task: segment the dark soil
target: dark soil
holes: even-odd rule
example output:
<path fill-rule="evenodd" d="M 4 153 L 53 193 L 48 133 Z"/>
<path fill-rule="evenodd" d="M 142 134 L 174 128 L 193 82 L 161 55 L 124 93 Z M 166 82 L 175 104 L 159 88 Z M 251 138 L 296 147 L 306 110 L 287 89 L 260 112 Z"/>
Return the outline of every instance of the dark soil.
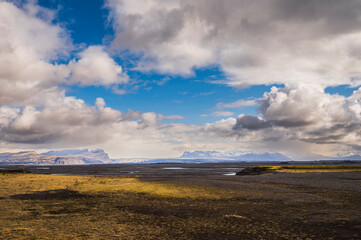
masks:
<path fill-rule="evenodd" d="M 58 189 L 54 190 L 42 191 L 35 192 L 28 194 L 21 194 L 13 195 L 10 197 L 14 199 L 29 200 L 59 200 L 70 199 L 81 198 L 90 197 L 88 196 L 83 194 L 79 194 L 78 192 L 66 189 Z"/>
<path fill-rule="evenodd" d="M 24 173 L 31 173 L 31 172 L 26 170 L 20 169 L 0 169 L 0 174 L 9 174 Z"/>
<path fill-rule="evenodd" d="M 222 189 L 226 193 L 220 198 L 214 199 L 163 197 L 144 193 L 126 192 L 111 192 L 88 195 L 69 189 L 58 189 L 32 192 L 30 187 L 24 194 L 10 195 L 0 195 L 0 205 L 3 209 L 0 213 L 0 219 L 8 225 L 0 225 L 0 238 L 7 239 L 76 239 L 322 239 L 360 239 L 361 225 L 361 172 L 317 173 L 292 173 L 260 174 L 268 171 L 253 169 L 256 174 L 229 176 L 221 175 L 226 171 L 239 172 L 249 166 L 237 165 L 176 165 L 184 169 L 166 170 L 162 168 L 175 165 L 119 166 L 90 167 L 68 166 L 51 169 L 32 169 L 36 171 L 44 171 L 48 174 L 53 173 L 67 172 L 85 174 L 93 171 L 109 173 L 116 173 L 129 176 L 129 172 L 140 171 L 133 175 L 145 182 L 157 182 L 174 184 L 186 187 L 199 186 L 209 189 Z M 120 176 L 96 176 L 100 179 L 117 178 Z M 4 177 L 15 177 L 20 175 L 9 175 Z"/>

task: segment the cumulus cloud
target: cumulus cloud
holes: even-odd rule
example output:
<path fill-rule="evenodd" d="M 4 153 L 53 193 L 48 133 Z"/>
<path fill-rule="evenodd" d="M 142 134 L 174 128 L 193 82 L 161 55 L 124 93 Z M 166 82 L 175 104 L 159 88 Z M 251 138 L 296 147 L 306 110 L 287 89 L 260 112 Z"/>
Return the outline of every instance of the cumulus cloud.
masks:
<path fill-rule="evenodd" d="M 175 151 L 174 148 L 177 145 L 171 142 L 176 139 L 185 135 L 176 136 L 176 127 L 160 122 L 169 117 L 154 113 L 130 112 L 126 113 L 115 110 L 106 106 L 105 101 L 101 98 L 97 99 L 94 106 L 90 106 L 86 104 L 82 100 L 71 97 L 64 97 L 61 103 L 40 108 L 36 108 L 31 106 L 17 107 L 0 106 L 0 145 L 4 145 L 3 148 L 53 148 L 57 148 L 102 147 L 111 153 L 113 157 L 120 156 L 137 157 L 162 156 L 164 157 Z M 159 149 L 164 149 L 160 153 Z M 176 116 L 170 116 L 171 119 Z"/>
<path fill-rule="evenodd" d="M 358 0 L 325 1 L 321 0 L 298 1 L 280 0 L 258 1 L 173 0 L 169 1 L 153 0 L 132 1 L 128 0 L 108 0 L 116 34 L 111 47 L 130 50 L 141 54 L 136 69 L 151 70 L 174 74 L 192 74 L 192 68 L 218 63 L 227 75 L 226 83 L 232 86 L 241 87 L 248 85 L 282 83 L 284 87 L 274 87 L 260 99 L 242 100 L 231 103 L 219 103 L 215 114 L 226 118 L 215 122 L 197 125 L 173 123 L 168 123 L 164 120 L 183 118 L 177 115 L 167 116 L 153 112 L 146 113 L 134 111 L 122 112 L 108 107 L 103 98 L 97 98 L 94 105 L 88 105 L 83 100 L 68 96 L 59 84 L 87 86 L 94 85 L 103 85 L 120 93 L 125 93 L 118 85 L 127 83 L 128 78 L 122 67 L 113 60 L 107 48 L 100 46 L 89 46 L 77 54 L 76 59 L 70 59 L 73 47 L 66 30 L 51 22 L 52 13 L 30 3 L 23 10 L 8 2 L 0 2 L 0 148 L 5 149 L 15 148 L 92 147 L 102 147 L 114 157 L 159 157 L 178 156 L 182 151 L 202 149 L 227 150 L 293 151 L 329 153 L 337 146 L 337 151 L 347 151 L 360 148 L 361 88 L 348 97 L 325 93 L 324 87 L 345 84 L 356 86 L 360 84 L 361 35 L 359 19 L 361 4 Z M 259 105 L 259 116 L 242 115 L 230 117 L 233 113 L 220 110 Z M 48 19 L 39 19 L 39 11 L 45 11 Z"/>
<path fill-rule="evenodd" d="M 103 144 L 118 136 L 132 135 L 137 132 L 140 137 L 142 132 L 151 128 L 156 129 L 163 119 L 177 119 L 181 116 L 166 116 L 154 113 L 128 112 L 123 112 L 107 107 L 103 98 L 97 98 L 93 106 L 86 104 L 83 100 L 68 96 L 58 84 L 78 84 L 82 86 L 101 85 L 113 87 L 119 84 L 125 84 L 129 79 L 122 69 L 109 55 L 102 46 L 89 46 L 78 54 L 78 58 L 66 63 L 73 49 L 72 43 L 65 29 L 52 23 L 52 12 L 30 3 L 26 5 L 21 9 L 12 3 L 0 1 L 0 8 L 0 146 L 4 149 L 71 147 L 77 147 Z M 58 60 L 64 64 L 57 64 Z M 44 18 L 39 18 L 40 14 Z"/>
<path fill-rule="evenodd" d="M 126 79 L 121 67 L 114 62 L 101 47 L 91 46 L 80 53 L 80 59 L 71 61 L 68 65 L 66 61 L 73 47 L 66 30 L 51 22 L 52 12 L 30 3 L 26 4 L 22 10 L 10 2 L 0 1 L 0 8 L 0 108 L 0 142 L 4 144 L 29 144 L 33 145 L 57 142 L 68 142 L 74 144 L 78 141 L 81 146 L 87 143 L 102 142 L 109 138 L 111 132 L 103 130 L 107 126 L 122 119 L 123 113 L 107 107 L 103 99 L 98 98 L 94 106 L 86 105 L 83 100 L 65 96 L 65 92 L 59 87 L 60 83 L 74 84 L 79 82 L 83 85 L 107 85 L 113 83 L 125 83 Z M 57 65 L 58 59 L 66 63 Z M 44 18 L 38 18 L 39 14 Z"/>
<path fill-rule="evenodd" d="M 328 144 L 338 144 L 337 146 L 353 145 L 360 140 L 358 136 L 361 110 L 358 90 L 349 97 L 326 93 L 324 88 L 344 84 L 355 87 L 361 84 L 360 60 L 361 20 L 361 2 L 356 0 L 344 1 L 312 0 L 308 1 L 286 0 L 254 1 L 243 0 L 239 1 L 229 0 L 225 1 L 207 0 L 187 1 L 174 0 L 170 1 L 152 0 L 135 1 L 125 0 L 107 0 L 116 34 L 112 47 L 123 49 L 128 48 L 142 56 L 138 62 L 137 68 L 145 71 L 154 70 L 165 73 L 178 74 L 191 74 L 194 67 L 206 66 L 210 64 L 218 64 L 227 75 L 223 83 L 236 87 L 265 84 L 285 84 L 280 88 L 274 87 L 260 99 L 242 100 L 231 103 L 220 103 L 215 107 L 219 110 L 259 105 L 259 116 L 240 115 L 236 118 L 229 118 L 202 126 L 198 131 L 205 137 L 236 139 L 240 143 L 245 144 L 245 140 L 253 143 L 273 145 L 277 142 L 291 142 L 305 146 L 309 143 Z"/>
<path fill-rule="evenodd" d="M 54 87 L 68 75 L 69 72 L 65 65 L 52 64 L 50 61 L 58 58 L 67 52 L 70 47 L 66 32 L 58 26 L 49 23 L 40 19 L 35 16 L 37 8 L 34 6 L 30 13 L 20 9 L 11 3 L 5 2 L 0 2 L 0 30 L 1 34 L 0 43 L 0 104 L 22 104 L 36 101 L 33 96 L 40 94 L 43 91 L 47 93 L 54 91 Z"/>
<path fill-rule="evenodd" d="M 78 61 L 73 60 L 69 64 L 71 75 L 69 79 L 70 83 L 78 83 L 83 86 L 96 85 L 103 85 L 107 86 L 114 84 L 120 84 L 128 82 L 128 76 L 123 72 L 122 67 L 117 64 L 104 50 L 102 46 L 90 46 L 79 54 L 80 58 Z"/>
<path fill-rule="evenodd" d="M 312 85 L 304 85 L 297 88 L 287 86 L 278 88 L 274 87 L 261 98 L 257 100 L 259 115 L 255 116 L 242 114 L 235 118 L 231 117 L 214 122 L 201 125 L 187 134 L 194 137 L 190 141 L 197 146 L 201 141 L 208 147 L 218 148 L 212 144 L 213 141 L 219 143 L 219 146 L 246 149 L 251 149 L 261 151 L 278 151 L 290 154 L 294 156 L 308 154 L 314 154 L 335 155 L 339 153 L 347 154 L 351 152 L 359 151 L 361 139 L 361 88 L 355 91 L 348 97 L 326 93 L 321 87 Z"/>
<path fill-rule="evenodd" d="M 335 94 L 336 95 L 326 94 L 322 88 L 309 85 L 304 85 L 296 89 L 287 87 L 285 88 L 279 88 L 273 87 L 269 93 L 265 93 L 263 101 L 260 107 L 260 109 L 265 119 L 272 122 L 277 125 L 287 127 L 292 127 L 312 125 L 321 123 L 326 124 L 330 122 L 334 124 L 336 123 L 345 122 L 347 119 L 345 111 L 347 111 L 344 106 L 346 101 L 345 97 Z"/>
<path fill-rule="evenodd" d="M 241 115 L 237 117 L 237 119 L 236 123 L 233 127 L 234 130 L 243 129 L 253 130 L 257 130 L 267 128 L 270 126 L 269 122 L 266 121 L 258 117 L 247 115 Z"/>
<path fill-rule="evenodd" d="M 204 36 L 209 30 L 209 26 L 200 18 L 195 18 L 181 7 L 181 3 L 177 1 L 157 1 L 109 1 L 108 4 L 113 9 L 112 14 L 114 21 L 116 30 L 118 34 L 114 42 L 115 46 L 128 48 L 129 47 L 137 51 L 144 51 L 145 56 L 138 65 L 138 68 L 146 70 L 157 69 L 163 72 L 182 74 L 190 74 L 192 66 L 201 66 L 206 63 L 209 64 L 215 61 L 215 55 L 209 50 L 202 46 Z M 156 59 L 152 58 L 156 55 Z"/>
<path fill-rule="evenodd" d="M 360 106 L 360 93 L 361 89 L 354 91 L 350 97 L 346 97 L 336 94 L 332 95 L 327 93 L 321 88 L 310 85 L 305 85 L 296 89 L 288 87 L 280 88 L 273 87 L 270 92 L 266 92 L 260 101 L 259 110 L 262 117 L 251 116 L 242 114 L 237 117 L 236 122 L 232 127 L 235 133 L 243 136 L 252 132 L 262 141 L 302 141 L 308 143 L 350 145 L 356 146 L 361 139 L 360 136 L 361 117 Z"/>
<path fill-rule="evenodd" d="M 236 119 L 234 118 L 228 118 L 226 119 L 222 119 L 213 123 L 208 123 L 201 127 L 199 130 L 203 135 L 217 138 L 220 137 L 233 137 L 235 134 L 234 130 L 233 132 L 233 127 L 236 123 Z"/>
<path fill-rule="evenodd" d="M 68 64 L 66 61 L 74 48 L 68 35 L 66 30 L 57 25 L 51 23 L 51 19 L 45 20 L 38 17 L 38 15 L 44 16 L 44 10 L 51 17 L 51 11 L 32 4 L 26 4 L 23 10 L 9 2 L 0 2 L 0 31 L 1 35 L 0 44 L 0 104 L 21 105 L 27 104 L 36 105 L 40 105 L 44 103 L 45 95 L 50 102 L 52 98 L 57 98 L 62 90 L 57 86 L 61 83 L 70 84 L 68 85 L 79 84 L 83 86 L 96 85 L 101 85 L 108 86 L 127 83 L 128 77 L 123 71 L 121 66 L 116 63 L 101 46 L 90 46 L 79 53 L 77 60 L 73 59 Z M 64 63 L 57 64 L 59 60 Z"/>
<path fill-rule="evenodd" d="M 97 103 L 95 107 L 87 106 L 82 100 L 71 97 L 64 97 L 55 105 L 49 105 L 39 108 L 33 106 L 13 107 L 1 106 L 1 112 L 7 111 L 12 113 L 0 120 L 4 124 L 1 124 L 1 130 L 2 134 L 1 139 L 3 141 L 19 143 L 43 143 L 50 141 L 58 140 L 65 135 L 72 135 L 80 128 L 88 129 L 93 126 L 99 126 L 113 122 L 121 118 L 122 114 L 121 112 L 108 108 L 101 104 L 101 100 L 97 98 Z"/>
<path fill-rule="evenodd" d="M 145 70 L 157 70 L 161 72 L 177 74 L 191 74 L 193 68 L 218 63 L 229 76 L 227 83 L 233 86 L 242 86 L 262 84 L 288 83 L 297 86 L 302 83 L 318 84 L 323 87 L 343 84 L 360 85 L 360 67 L 361 33 L 360 24 L 361 2 L 356 0 L 327 1 L 323 0 L 319 1 L 313 0 L 308 1 L 288 0 L 253 1 L 243 0 L 239 1 L 193 0 L 180 1 L 144 0 L 140 1 L 124 0 L 107 0 L 116 33 L 113 45 L 117 48 L 129 48 L 144 55 L 136 67 Z"/>

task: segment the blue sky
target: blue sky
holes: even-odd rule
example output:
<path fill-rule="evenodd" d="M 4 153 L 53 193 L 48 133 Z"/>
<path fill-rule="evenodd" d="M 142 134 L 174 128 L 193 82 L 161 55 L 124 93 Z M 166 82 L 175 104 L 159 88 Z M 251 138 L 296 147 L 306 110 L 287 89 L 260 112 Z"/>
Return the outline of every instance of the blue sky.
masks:
<path fill-rule="evenodd" d="M 278 152 L 290 155 L 341 155 L 360 153 L 361 117 L 361 72 L 359 68 L 361 61 L 361 35 L 360 22 L 361 4 L 341 1 L 331 4 L 324 0 L 307 4 L 292 0 L 287 5 L 281 0 L 255 1 L 250 4 L 245 1 L 234 2 L 211 0 L 207 1 L 115 0 L 98 1 L 56 0 L 40 1 L 0 1 L 1 40 L 0 45 L 0 148 L 11 151 L 29 149 L 103 148 L 114 157 L 177 157 L 184 151 L 200 150 Z"/>
<path fill-rule="evenodd" d="M 107 22 L 108 14 L 108 10 L 104 6 L 104 1 L 88 1 L 84 4 L 85 1 L 57 0 L 40 0 L 38 3 L 39 5 L 49 9 L 53 9 L 57 11 L 57 15 L 54 21 L 66 27 L 71 36 L 71 38 L 75 44 L 100 45 L 107 39 L 107 35 L 111 37 L 113 33 L 111 25 Z"/>
<path fill-rule="evenodd" d="M 195 76 L 185 77 L 169 77 L 168 81 L 161 85 L 154 83 L 150 83 L 145 87 L 141 87 L 138 89 L 130 89 L 128 93 L 120 95 L 113 92 L 105 87 L 73 87 L 66 93 L 71 96 L 75 96 L 84 100 L 89 104 L 94 104 L 96 97 L 103 97 L 109 107 L 123 111 L 127 111 L 129 109 L 146 112 L 153 111 L 166 115 L 181 115 L 186 118 L 176 121 L 187 123 L 199 124 L 223 118 L 210 115 L 214 112 L 219 110 L 216 105 L 220 102 L 226 103 L 233 102 L 240 99 L 249 99 L 260 98 L 264 92 L 269 90 L 271 86 L 256 86 L 243 89 L 236 89 L 220 84 L 215 84 L 208 80 L 209 75 L 219 74 L 219 70 L 207 69 L 195 71 Z M 157 82 L 162 79 L 166 76 L 155 74 L 149 74 L 135 73 L 136 78 L 142 82 L 146 81 Z M 235 116 L 240 113 L 249 114 L 257 114 L 257 106 L 250 106 L 241 108 L 230 108 L 229 110 L 234 111 Z"/>

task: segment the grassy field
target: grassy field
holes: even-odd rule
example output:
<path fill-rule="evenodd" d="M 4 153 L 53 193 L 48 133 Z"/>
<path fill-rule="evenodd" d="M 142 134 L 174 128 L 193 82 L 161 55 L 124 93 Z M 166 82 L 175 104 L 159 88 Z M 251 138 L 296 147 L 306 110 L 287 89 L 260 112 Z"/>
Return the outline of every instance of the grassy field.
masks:
<path fill-rule="evenodd" d="M 361 171 L 361 165 L 292 165 L 288 166 L 276 166 L 270 167 L 271 170 L 275 170 L 278 172 L 334 172 L 355 171 Z"/>
<path fill-rule="evenodd" d="M 348 191 L 336 191 L 286 186 L 282 189 L 292 192 L 306 192 L 321 199 L 311 204 L 304 202 L 291 203 L 276 198 L 270 199 L 264 197 L 262 191 L 234 190 L 185 184 L 176 184 L 153 182 L 143 182 L 138 179 L 120 176 L 76 176 L 42 175 L 23 173 L 2 174 L 0 176 L 0 239 L 308 239 L 317 239 L 340 238 L 357 239 L 360 221 L 359 215 L 351 214 L 360 210 L 359 195 Z M 265 182 L 264 187 L 269 186 Z"/>
<path fill-rule="evenodd" d="M 245 168 L 244 170 L 239 173 L 239 175 L 247 175 L 268 174 L 280 172 L 289 173 L 301 173 L 324 172 L 346 172 L 361 171 L 361 165 L 290 165 L 286 166 L 253 166 Z"/>

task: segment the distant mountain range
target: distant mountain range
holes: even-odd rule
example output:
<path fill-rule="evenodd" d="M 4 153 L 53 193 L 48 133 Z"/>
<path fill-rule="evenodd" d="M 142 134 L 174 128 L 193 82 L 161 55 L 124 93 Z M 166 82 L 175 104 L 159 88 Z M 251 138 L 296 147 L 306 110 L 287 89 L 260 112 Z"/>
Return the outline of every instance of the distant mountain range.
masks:
<path fill-rule="evenodd" d="M 302 160 L 306 161 L 325 160 L 361 160 L 361 155 L 351 155 L 332 157 L 320 155 L 314 155 L 312 156 L 295 158 L 293 159 L 280 153 L 257 153 L 237 151 L 226 152 L 212 151 L 199 151 L 189 152 L 187 151 L 179 158 L 184 159 L 210 159 L 217 160 L 215 159 L 226 160 L 249 161 L 290 161 L 295 160 L 297 161 Z"/>
<path fill-rule="evenodd" d="M 123 159 L 113 160 L 114 163 L 143 163 L 147 164 L 158 163 L 177 163 L 181 164 L 188 163 L 214 163 L 229 162 L 252 161 L 288 161 L 293 160 L 288 157 L 282 154 L 278 153 L 256 153 L 236 151 L 229 152 L 209 151 L 197 151 L 191 152 L 185 151 L 182 156 L 178 158 L 160 159 L 134 159 L 134 161 L 131 159 Z"/>
<path fill-rule="evenodd" d="M 290 158 L 280 153 L 257 153 L 237 151 L 226 152 L 212 151 L 199 151 L 189 152 L 187 151 L 183 153 L 183 155 L 179 158 L 184 159 L 203 159 L 224 160 L 247 161 L 286 161 L 291 160 Z"/>
<path fill-rule="evenodd" d="M 329 160 L 361 160 L 361 155 L 353 155 L 338 157 L 330 157 L 319 155 L 305 157 L 301 157 L 298 159 L 293 159 L 280 153 L 258 153 L 238 151 L 221 152 L 219 151 L 192 151 L 194 152 L 185 151 L 182 156 L 178 158 L 162 159 L 134 159 L 134 162 L 133 159 L 113 160 L 114 163 L 143 163 L 147 164 L 160 163 L 177 163 L 181 164 L 190 163 L 211 163 L 234 162 L 271 162 L 306 161 Z"/>
<path fill-rule="evenodd" d="M 0 164 L 42 164 L 46 165 L 51 164 L 59 165 L 72 164 L 97 164 L 110 163 L 111 161 L 108 155 L 101 149 L 94 150 L 90 151 L 87 148 L 82 150 L 73 150 L 51 151 L 40 154 L 33 151 L 26 151 L 15 153 L 0 153 Z"/>
<path fill-rule="evenodd" d="M 280 153 L 257 153 L 237 151 L 224 152 L 216 151 L 202 151 L 184 152 L 182 156 L 178 158 L 160 159 L 110 159 L 107 153 L 105 153 L 102 149 L 90 150 L 86 149 L 76 150 L 72 149 L 70 150 L 51 151 L 40 154 L 33 151 L 26 151 L 15 153 L 0 153 L 0 165 L 20 164 L 23 165 L 30 164 L 59 165 L 82 164 L 97 164 L 120 163 L 127 163 L 132 164 L 136 163 L 140 164 L 165 163 L 210 163 L 233 162 L 265 162 L 269 161 L 276 162 L 281 162 L 302 160 L 306 161 L 321 160 L 361 160 L 361 155 L 354 155 L 335 157 L 330 157 L 319 155 L 308 157 L 301 157 L 298 159 L 292 159 Z"/>

